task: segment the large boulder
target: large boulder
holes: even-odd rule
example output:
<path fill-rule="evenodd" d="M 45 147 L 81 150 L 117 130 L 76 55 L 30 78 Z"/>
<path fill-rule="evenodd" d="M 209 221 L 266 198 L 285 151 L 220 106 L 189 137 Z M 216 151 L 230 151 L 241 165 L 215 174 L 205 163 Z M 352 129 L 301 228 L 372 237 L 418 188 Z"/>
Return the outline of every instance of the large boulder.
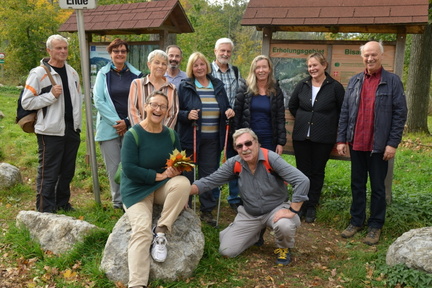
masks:
<path fill-rule="evenodd" d="M 408 267 L 424 271 L 432 274 L 432 227 L 424 227 L 426 228 L 413 229 L 405 233 L 401 237 L 397 238 L 395 242 L 391 244 L 387 252 L 386 259 L 386 263 L 392 266 L 398 264 L 404 264 Z"/>
<path fill-rule="evenodd" d="M 10 164 L 6 163 L 0 163 L 0 188 L 4 188 L 3 189 L 12 187 L 18 183 L 22 183 L 22 179 L 21 174 L 18 168 Z"/>
<path fill-rule="evenodd" d="M 59 255 L 64 253 L 70 251 L 77 242 L 82 242 L 87 235 L 100 228 L 85 221 L 79 220 L 69 216 L 57 214 L 36 212 L 37 211 L 20 211 L 16 219 L 17 227 L 25 228 L 29 230 L 31 237 L 39 242 L 42 249 L 51 251 L 55 254 Z"/>
<path fill-rule="evenodd" d="M 205 241 L 204 236 L 201 230 L 201 223 L 199 217 L 190 209 L 182 211 L 172 227 L 172 232 L 166 235 L 168 244 L 167 243 L 168 255 L 167 260 L 163 263 L 151 261 L 149 280 L 154 279 L 162 279 L 172 281 L 177 279 L 190 277 L 197 266 L 203 254 Z M 128 245 L 131 233 L 131 228 L 126 213 L 118 221 L 109 237 L 104 250 L 101 264 L 101 268 L 106 274 L 109 279 L 116 282 L 121 282 L 126 285 L 128 282 L 128 276 L 129 272 L 127 259 Z M 155 206 L 153 216 L 153 225 L 160 218 L 161 206 Z"/>

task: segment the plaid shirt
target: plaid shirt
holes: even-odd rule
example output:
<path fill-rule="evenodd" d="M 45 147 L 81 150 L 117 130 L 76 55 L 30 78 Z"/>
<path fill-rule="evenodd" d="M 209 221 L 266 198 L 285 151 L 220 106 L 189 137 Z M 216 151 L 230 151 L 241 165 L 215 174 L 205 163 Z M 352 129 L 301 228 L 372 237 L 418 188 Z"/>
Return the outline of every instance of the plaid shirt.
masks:
<path fill-rule="evenodd" d="M 373 143 L 374 122 L 375 104 L 375 95 L 379 84 L 381 79 L 382 68 L 377 72 L 372 74 L 368 74 L 365 70 L 364 80 L 361 91 L 360 101 L 359 105 L 353 142 L 353 150 L 360 151 L 372 151 Z"/>
<path fill-rule="evenodd" d="M 214 60 L 212 63 L 212 76 L 219 79 L 224 83 L 224 87 L 227 93 L 228 98 L 230 106 L 234 108 L 234 104 L 238 86 L 238 79 L 236 79 L 235 73 L 233 68 L 231 64 L 228 64 L 228 69 L 226 72 L 222 72 L 219 68 L 219 67 Z M 240 78 L 240 70 L 239 73 L 238 77 Z"/>

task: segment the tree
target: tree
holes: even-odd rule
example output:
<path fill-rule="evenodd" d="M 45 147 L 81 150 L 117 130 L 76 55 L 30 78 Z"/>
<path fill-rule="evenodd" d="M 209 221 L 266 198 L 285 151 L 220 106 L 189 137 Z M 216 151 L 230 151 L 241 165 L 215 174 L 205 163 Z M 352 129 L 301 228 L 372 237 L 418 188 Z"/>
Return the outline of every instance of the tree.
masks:
<path fill-rule="evenodd" d="M 0 42 L 5 46 L 4 50 L 7 56 L 5 63 L 5 75 L 10 78 L 14 78 L 14 82 L 23 83 L 30 69 L 38 65 L 39 60 L 43 57 L 47 55 L 45 49 L 45 42 L 48 36 L 56 33 L 60 24 L 63 23 L 70 12 L 68 11 L 61 11 L 57 4 L 53 5 L 49 0 L 3 0 L 0 9 L 0 18 L 3 20 L 0 25 Z"/>
<path fill-rule="evenodd" d="M 407 104 L 408 108 L 407 131 L 410 132 L 424 132 L 428 133 L 427 119 L 428 113 L 430 84 L 431 78 L 432 52 L 432 24 L 428 24 L 423 34 L 417 34 L 412 36 L 410 63 L 406 88 Z"/>

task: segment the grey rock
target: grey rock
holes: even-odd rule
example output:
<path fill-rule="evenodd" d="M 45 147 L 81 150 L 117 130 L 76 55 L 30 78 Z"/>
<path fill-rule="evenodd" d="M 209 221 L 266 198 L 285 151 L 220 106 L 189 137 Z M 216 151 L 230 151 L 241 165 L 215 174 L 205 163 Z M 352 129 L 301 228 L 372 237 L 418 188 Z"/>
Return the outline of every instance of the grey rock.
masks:
<path fill-rule="evenodd" d="M 17 184 L 22 183 L 22 177 L 20 172 L 18 168 L 10 164 L 6 163 L 0 163 L 0 188 L 4 188 L 3 189 L 12 187 Z"/>
<path fill-rule="evenodd" d="M 166 235 L 168 243 L 167 245 L 168 253 L 167 260 L 163 263 L 155 262 L 151 260 L 149 280 L 160 279 L 171 281 L 182 278 L 190 277 L 197 266 L 203 255 L 205 239 L 201 229 L 201 223 L 199 217 L 191 209 L 183 210 L 172 227 L 172 232 Z M 109 237 L 104 250 L 101 264 L 101 268 L 106 274 L 111 281 L 120 282 L 126 285 L 128 283 L 129 273 L 127 258 L 128 243 L 131 235 L 131 228 L 126 213 L 118 221 Z M 153 225 L 160 218 L 161 206 L 155 206 L 153 214 Z"/>
<path fill-rule="evenodd" d="M 386 264 L 392 266 L 398 264 L 405 264 L 407 267 L 432 273 L 432 227 L 423 227 L 425 228 L 413 229 L 405 233 L 398 238 L 397 238 L 395 242 L 391 244 L 387 252 L 386 259 Z"/>
<path fill-rule="evenodd" d="M 32 238 L 38 241 L 42 249 L 51 251 L 55 254 L 59 255 L 71 250 L 76 243 L 83 241 L 86 236 L 94 230 L 101 229 L 96 226 L 85 221 L 79 220 L 69 216 L 49 213 L 44 213 L 33 211 L 20 211 L 16 219 L 17 227 L 19 227 L 28 229 Z"/>

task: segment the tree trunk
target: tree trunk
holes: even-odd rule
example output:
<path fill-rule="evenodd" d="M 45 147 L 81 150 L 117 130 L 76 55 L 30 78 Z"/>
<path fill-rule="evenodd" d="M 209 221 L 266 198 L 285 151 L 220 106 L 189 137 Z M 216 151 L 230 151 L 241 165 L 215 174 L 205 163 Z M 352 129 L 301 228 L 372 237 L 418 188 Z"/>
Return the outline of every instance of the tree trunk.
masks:
<path fill-rule="evenodd" d="M 406 92 L 408 109 L 407 128 L 407 132 L 424 132 L 428 133 L 427 119 L 429 103 L 429 94 L 431 77 L 432 55 L 432 25 L 428 24 L 423 34 L 417 34 L 413 35 L 412 40 L 410 61 Z"/>

